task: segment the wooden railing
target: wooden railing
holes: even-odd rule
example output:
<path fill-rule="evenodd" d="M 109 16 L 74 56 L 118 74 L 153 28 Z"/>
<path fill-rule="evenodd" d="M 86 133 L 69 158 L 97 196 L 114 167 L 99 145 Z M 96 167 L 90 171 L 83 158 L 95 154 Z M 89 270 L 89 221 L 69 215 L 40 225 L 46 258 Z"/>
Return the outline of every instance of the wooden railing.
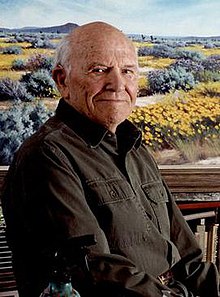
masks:
<path fill-rule="evenodd" d="M 211 166 L 179 165 L 174 165 L 170 166 L 160 166 L 161 173 L 168 185 L 172 192 L 177 193 L 183 192 L 208 193 L 220 192 L 220 166 L 214 166 L 216 165 Z"/>
<path fill-rule="evenodd" d="M 3 220 L 0 220 L 0 296 L 6 297 L 7 296 L 15 297 L 19 297 L 17 289 L 15 277 L 13 269 L 12 258 L 12 254 L 7 241 L 6 234 L 5 225 Z M 8 167 L 6 167 L 0 166 L 0 195 L 3 182 L 4 179 L 8 169 Z"/>

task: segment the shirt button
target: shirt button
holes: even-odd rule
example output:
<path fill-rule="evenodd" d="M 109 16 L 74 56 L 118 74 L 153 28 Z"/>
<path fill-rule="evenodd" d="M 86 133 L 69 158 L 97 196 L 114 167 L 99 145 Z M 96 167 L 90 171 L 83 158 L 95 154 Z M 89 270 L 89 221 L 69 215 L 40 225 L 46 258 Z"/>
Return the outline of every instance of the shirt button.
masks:
<path fill-rule="evenodd" d="M 117 196 L 115 191 L 111 190 L 110 193 L 111 197 L 114 198 Z"/>

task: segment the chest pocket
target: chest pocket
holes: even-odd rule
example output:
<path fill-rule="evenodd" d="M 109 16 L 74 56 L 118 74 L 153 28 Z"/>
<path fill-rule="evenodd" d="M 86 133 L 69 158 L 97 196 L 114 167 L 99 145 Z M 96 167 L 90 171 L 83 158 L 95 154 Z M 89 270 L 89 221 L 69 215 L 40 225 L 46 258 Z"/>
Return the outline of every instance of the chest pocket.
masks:
<path fill-rule="evenodd" d="M 104 180 L 99 180 L 87 181 L 87 184 L 93 194 L 93 199 L 95 199 L 98 206 L 99 206 L 116 203 L 131 199 L 135 196 L 131 187 L 126 181 L 116 178 L 110 178 L 112 179 Z"/>
<path fill-rule="evenodd" d="M 142 188 L 149 202 L 154 215 L 160 232 L 169 237 L 170 230 L 170 226 L 167 207 L 168 197 L 166 190 L 163 185 L 160 181 L 154 181 L 154 182 L 142 184 Z"/>

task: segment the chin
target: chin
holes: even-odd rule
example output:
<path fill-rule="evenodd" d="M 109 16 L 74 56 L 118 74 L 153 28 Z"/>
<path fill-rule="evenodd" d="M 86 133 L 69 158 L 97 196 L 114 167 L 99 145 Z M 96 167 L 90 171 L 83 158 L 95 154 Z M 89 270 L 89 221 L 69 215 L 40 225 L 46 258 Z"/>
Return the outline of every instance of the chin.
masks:
<path fill-rule="evenodd" d="M 109 126 L 115 126 L 116 127 L 122 123 L 127 117 L 119 117 L 115 118 L 110 118 L 108 122 Z"/>

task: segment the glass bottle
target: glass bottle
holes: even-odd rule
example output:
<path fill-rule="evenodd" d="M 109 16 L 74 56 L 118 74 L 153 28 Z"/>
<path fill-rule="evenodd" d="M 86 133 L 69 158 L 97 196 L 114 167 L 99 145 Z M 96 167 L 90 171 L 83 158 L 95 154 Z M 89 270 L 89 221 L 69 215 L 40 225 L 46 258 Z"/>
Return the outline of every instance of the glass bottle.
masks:
<path fill-rule="evenodd" d="M 87 273 L 87 267 L 85 257 L 87 253 L 87 247 L 95 244 L 96 242 L 94 235 L 89 234 L 82 236 L 68 239 L 52 256 L 52 267 L 50 275 L 50 279 L 49 284 L 45 290 L 41 293 L 40 297 L 80 297 L 80 294 L 72 287 L 71 276 L 72 275 L 71 270 L 72 265 L 75 264 L 79 265 L 80 267 L 84 267 L 85 272 Z"/>
<path fill-rule="evenodd" d="M 80 297 L 80 294 L 74 289 L 73 289 L 71 281 L 71 275 L 70 271 L 66 265 L 63 257 L 61 256 L 57 253 L 55 253 L 54 258 L 54 262 L 52 272 L 50 276 L 50 279 L 49 284 L 47 287 L 40 296 L 41 297 Z"/>
<path fill-rule="evenodd" d="M 80 297 L 80 294 L 74 289 L 73 289 L 71 281 L 70 280 L 68 281 L 63 282 L 61 281 L 59 282 L 51 281 L 48 286 L 43 292 L 40 296 L 41 297 Z"/>

